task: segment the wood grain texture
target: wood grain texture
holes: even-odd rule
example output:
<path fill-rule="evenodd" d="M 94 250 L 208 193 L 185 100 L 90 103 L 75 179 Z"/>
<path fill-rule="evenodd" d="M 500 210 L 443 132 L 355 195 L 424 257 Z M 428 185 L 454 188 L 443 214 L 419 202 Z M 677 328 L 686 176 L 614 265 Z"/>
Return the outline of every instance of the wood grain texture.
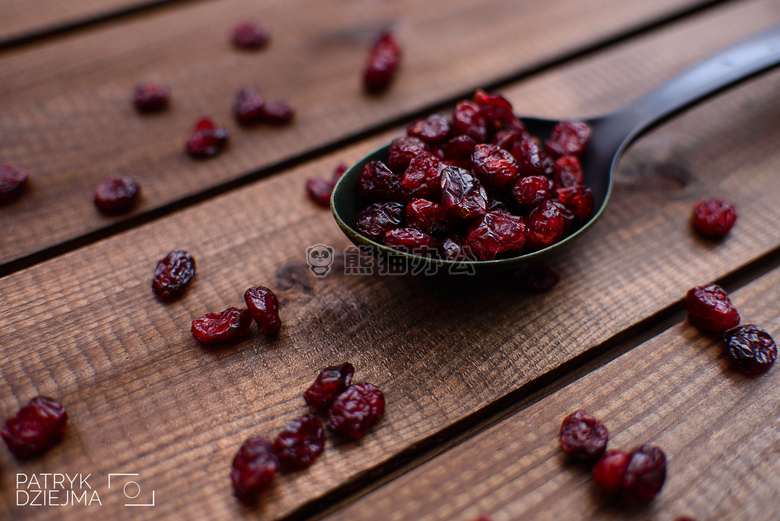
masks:
<path fill-rule="evenodd" d="M 372 520 L 469 521 L 488 513 L 492 521 L 555 520 L 642 520 L 672 521 L 685 514 L 699 520 L 774 520 L 780 516 L 780 499 L 776 493 L 780 482 L 780 370 L 775 367 L 762 376 L 748 377 L 732 368 L 719 336 L 702 332 L 686 320 L 568 386 L 548 396 L 370 494 L 325 518 L 352 521 Z M 601 419 L 610 431 L 609 449 L 629 449 L 647 442 L 661 447 L 667 456 L 668 472 L 663 490 L 650 504 L 639 507 L 608 500 L 593 482 L 586 466 L 569 463 L 559 448 L 559 432 L 562 419 L 576 409 L 585 409 Z M 730 295 L 744 323 L 754 323 L 766 329 L 776 340 L 780 335 L 780 308 L 776 304 L 780 299 L 780 267 Z"/>
<path fill-rule="evenodd" d="M 227 0 L 191 5 L 105 25 L 50 44 L 35 45 L 0 58 L 0 159 L 27 168 L 32 174 L 31 191 L 0 214 L 0 226 L 14 231 L 0 236 L 0 264 L 109 228 L 123 219 L 101 217 L 92 204 L 93 189 L 107 176 L 123 173 L 132 176 L 142 185 L 143 199 L 136 216 L 242 178 L 260 175 L 269 167 L 328 146 L 447 99 L 529 69 L 704 2 L 700 0 L 599 0 L 585 4 L 569 0 L 518 2 L 507 0 L 457 0 L 441 4 L 415 1 L 377 2 L 370 0 L 278 0 L 258 3 L 253 0 Z M 405 49 L 404 62 L 395 86 L 384 96 L 366 97 L 359 86 L 368 45 L 380 29 L 389 27 L 396 31 Z M 231 109 L 236 91 L 253 83 L 271 99 L 287 98 L 297 110 L 295 124 L 283 128 L 240 129 L 233 125 Z M 205 114 L 234 128 L 231 150 L 215 160 L 194 162 L 183 153 L 184 141 L 194 122 Z M 128 100 L 136 81 L 151 78 L 170 83 L 174 98 L 172 110 L 160 115 L 137 117 Z M 227 35 L 234 22 L 246 18 L 260 20 L 270 28 L 273 40 L 267 51 L 241 54 L 229 46 Z M 768 1 L 758 24 L 770 24 L 780 18 Z"/>

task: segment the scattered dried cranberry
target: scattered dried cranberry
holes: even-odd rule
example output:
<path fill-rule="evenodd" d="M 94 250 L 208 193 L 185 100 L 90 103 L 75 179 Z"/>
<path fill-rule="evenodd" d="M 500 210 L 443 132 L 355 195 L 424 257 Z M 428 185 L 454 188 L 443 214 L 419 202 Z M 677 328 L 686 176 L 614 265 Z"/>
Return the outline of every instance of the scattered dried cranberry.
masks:
<path fill-rule="evenodd" d="M 291 121 L 295 114 L 293 107 L 288 102 L 281 100 L 277 100 L 263 104 L 261 111 L 262 120 L 267 123 L 274 124 L 285 124 Z"/>
<path fill-rule="evenodd" d="M 276 474 L 279 466 L 278 460 L 274 446 L 269 440 L 258 437 L 251 437 L 244 442 L 233 459 L 230 476 L 233 489 L 236 496 L 243 502 L 250 504 L 256 502 L 261 494 L 267 490 Z"/>
<path fill-rule="evenodd" d="M 9 164 L 0 164 L 0 204 L 5 204 L 13 202 L 19 196 L 26 186 L 29 179 L 29 174 L 25 169 L 13 166 Z"/>
<path fill-rule="evenodd" d="M 488 212 L 477 222 L 470 227 L 464 245 L 480 260 L 493 260 L 499 255 L 507 252 L 520 251 L 525 243 L 525 226 L 521 217 L 498 211 Z"/>
<path fill-rule="evenodd" d="M 194 258 L 189 252 L 181 250 L 177 250 L 170 253 L 161 260 L 157 264 L 153 278 L 152 285 L 153 292 L 162 300 L 169 300 L 183 293 L 194 277 L 196 270 L 196 263 Z"/>
<path fill-rule="evenodd" d="M 274 443 L 275 450 L 282 470 L 289 472 L 302 470 L 310 466 L 323 451 L 325 444 L 325 433 L 322 421 L 312 414 L 307 414 L 291 421 L 278 435 Z"/>
<path fill-rule="evenodd" d="M 279 315 L 278 299 L 274 292 L 267 288 L 262 286 L 246 289 L 244 297 L 249 312 L 256 323 L 261 333 L 267 336 L 274 336 L 278 334 L 282 324 Z"/>
<path fill-rule="evenodd" d="M 731 204 L 725 201 L 718 199 L 711 199 L 703 201 L 697 202 L 694 206 L 692 221 L 693 225 L 698 233 L 706 237 L 720 238 L 725 236 L 730 230 L 736 222 L 737 216 L 735 207 Z"/>
<path fill-rule="evenodd" d="M 416 137 L 427 143 L 437 143 L 442 141 L 448 137 L 451 131 L 451 126 L 449 120 L 445 117 L 439 114 L 434 114 L 426 118 L 419 120 L 408 127 L 406 132 L 409 137 Z"/>
<path fill-rule="evenodd" d="M 488 200 L 487 193 L 477 179 L 466 170 L 458 167 L 447 167 L 441 171 L 441 201 L 445 210 L 451 217 L 464 220 L 472 219 L 480 217 L 486 213 Z"/>
<path fill-rule="evenodd" d="M 68 415 L 63 405 L 58 401 L 47 397 L 39 396 L 34 398 L 14 415 L 6 420 L 4 427 L 0 430 L 0 434 L 10 450 L 17 458 L 24 459 L 45 452 L 61 441 L 64 435 L 68 419 Z"/>
<path fill-rule="evenodd" d="M 137 111 L 143 113 L 157 112 L 165 109 L 170 105 L 171 92 L 170 88 L 166 85 L 160 82 L 154 81 L 147 81 L 136 84 L 133 95 L 133 103 Z"/>
<path fill-rule="evenodd" d="M 326 410 L 332 403 L 336 397 L 350 386 L 354 373 L 354 366 L 347 362 L 341 364 L 328 367 L 322 370 L 317 377 L 314 382 L 304 393 L 304 399 L 309 405 L 318 410 Z"/>
<path fill-rule="evenodd" d="M 385 399 L 381 390 L 373 384 L 367 383 L 358 383 L 349 387 L 335 398 L 328 411 L 328 428 L 335 432 L 354 439 L 361 439 L 373 425 L 383 417 L 385 408 Z"/>
<path fill-rule="evenodd" d="M 209 313 L 197 319 L 193 320 L 191 327 L 191 332 L 194 338 L 205 344 L 211 344 L 236 339 L 247 335 L 252 323 L 252 316 L 247 309 L 242 310 L 234 307 L 230 307 L 219 313 Z"/>
<path fill-rule="evenodd" d="M 717 285 L 711 284 L 706 286 L 699 286 L 692 288 L 687 292 L 685 301 L 690 322 L 703 329 L 714 332 L 722 332 L 739 324 L 740 317 L 725 291 Z"/>
<path fill-rule="evenodd" d="M 400 45 L 393 33 L 385 32 L 375 41 L 372 47 L 364 70 L 363 85 L 366 91 L 372 93 L 377 93 L 386 90 L 392 82 L 396 74 L 401 58 L 401 50 Z"/>
<path fill-rule="evenodd" d="M 331 181 L 320 178 L 309 178 L 306 182 L 305 188 L 310 199 L 316 204 L 324 208 L 330 207 L 330 200 L 335 184 Z"/>
<path fill-rule="evenodd" d="M 381 242 L 385 234 L 389 231 L 403 226 L 404 210 L 404 204 L 393 202 L 386 202 L 384 203 L 375 203 L 363 209 L 356 218 L 356 228 L 359 233 L 372 240 Z"/>
<path fill-rule="evenodd" d="M 568 154 L 579 155 L 583 152 L 592 134 L 592 129 L 587 123 L 579 121 L 565 121 L 559 123 L 554 126 L 550 137 L 545 143 L 548 150 L 559 156 Z"/>
<path fill-rule="evenodd" d="M 739 370 L 746 374 L 758 374 L 768 371 L 774 363 L 777 355 L 777 350 L 775 342 L 769 334 L 761 328 L 751 324 L 747 324 L 729 330 L 724 333 L 724 337 L 729 355 Z"/>
<path fill-rule="evenodd" d="M 107 215 L 115 215 L 125 213 L 131 211 L 138 203 L 140 199 L 140 186 L 131 178 L 127 176 L 110 177 L 102 182 L 96 189 L 94 195 L 94 203 L 100 212 Z"/>
<path fill-rule="evenodd" d="M 232 40 L 235 46 L 242 49 L 253 50 L 260 49 L 267 45 L 270 38 L 270 33 L 263 25 L 248 21 L 237 24 L 233 29 L 232 34 Z"/>
<path fill-rule="evenodd" d="M 243 124 L 252 124 L 262 121 L 262 112 L 265 105 L 265 97 L 256 87 L 245 87 L 238 92 L 234 106 L 234 114 L 237 120 Z"/>
<path fill-rule="evenodd" d="M 228 142 L 230 137 L 230 132 L 225 126 L 217 126 L 210 118 L 203 118 L 197 122 L 186 143 L 186 149 L 189 155 L 196 158 L 206 158 L 215 156 L 224 149 Z"/>
<path fill-rule="evenodd" d="M 564 418 L 560 431 L 560 441 L 563 452 L 568 456 L 585 460 L 596 460 L 602 456 L 606 450 L 608 439 L 608 431 L 602 422 L 584 410 L 577 410 Z"/>
<path fill-rule="evenodd" d="M 666 456 L 660 448 L 646 444 L 633 450 L 629 455 L 629 459 L 621 485 L 623 495 L 633 502 L 640 503 L 649 502 L 659 493 L 664 483 L 666 475 Z"/>
<path fill-rule="evenodd" d="M 595 482 L 609 495 L 614 495 L 620 492 L 627 467 L 629 463 L 629 455 L 620 450 L 609 450 L 601 457 L 595 465 L 592 472 L 592 476 Z"/>

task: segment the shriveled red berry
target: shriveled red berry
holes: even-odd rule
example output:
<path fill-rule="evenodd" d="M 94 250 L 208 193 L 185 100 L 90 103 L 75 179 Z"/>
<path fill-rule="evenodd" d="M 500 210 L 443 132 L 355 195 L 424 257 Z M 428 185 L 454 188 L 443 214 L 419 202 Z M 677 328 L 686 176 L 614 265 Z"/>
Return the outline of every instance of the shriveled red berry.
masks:
<path fill-rule="evenodd" d="M 401 188 L 406 196 L 413 198 L 417 198 L 438 199 L 441 191 L 441 164 L 440 159 L 428 152 L 423 152 L 412 159 L 401 179 Z"/>
<path fill-rule="evenodd" d="M 686 294 L 686 307 L 690 322 L 703 329 L 714 332 L 722 332 L 739 324 L 740 317 L 736 309 L 732 304 L 726 292 L 719 285 L 711 284 L 704 286 L 698 286 L 690 289 Z"/>
<path fill-rule="evenodd" d="M 418 138 L 425 142 L 434 144 L 444 140 L 450 135 L 451 127 L 449 120 L 445 117 L 439 114 L 434 114 L 424 119 L 422 119 L 414 123 L 407 128 L 407 136 Z"/>
<path fill-rule="evenodd" d="M 278 299 L 274 292 L 268 288 L 262 286 L 258 286 L 247 289 L 244 295 L 245 302 L 252 317 L 256 323 L 261 333 L 267 336 L 274 336 L 278 334 L 282 324 L 279 314 L 279 308 Z"/>
<path fill-rule="evenodd" d="M 720 199 L 711 199 L 698 202 L 694 205 L 692 221 L 694 227 L 698 233 L 706 237 L 720 238 L 725 236 L 730 230 L 736 222 L 737 216 L 735 207 L 730 203 Z"/>
<path fill-rule="evenodd" d="M 556 270 L 542 263 L 535 263 L 524 267 L 517 271 L 512 277 L 513 283 L 528 292 L 537 294 L 546 292 L 553 288 L 560 281 L 561 277 L 560 273 Z"/>
<path fill-rule="evenodd" d="M 243 124 L 251 124 L 260 122 L 263 118 L 263 109 L 265 105 L 265 97 L 256 87 L 245 87 L 238 92 L 234 106 L 234 114 L 237 120 Z"/>
<path fill-rule="evenodd" d="M 512 128 L 514 129 L 502 129 L 496 132 L 492 139 L 491 143 L 507 151 L 511 151 L 514 146 L 523 139 L 525 135 L 523 130 Z"/>
<path fill-rule="evenodd" d="M 295 114 L 295 110 L 289 102 L 282 100 L 277 100 L 265 103 L 261 109 L 261 117 L 264 122 L 278 125 L 285 124 L 291 121 Z"/>
<path fill-rule="evenodd" d="M 225 148 L 230 138 L 230 132 L 226 127 L 217 125 L 210 118 L 203 118 L 196 123 L 186 143 L 186 150 L 191 157 L 200 158 L 206 158 L 215 156 Z"/>
<path fill-rule="evenodd" d="M 96 188 L 94 195 L 94 203 L 100 212 L 107 215 L 115 215 L 128 212 L 135 208 L 140 200 L 141 190 L 139 185 L 131 178 L 127 176 L 119 176 L 106 179 Z"/>
<path fill-rule="evenodd" d="M 777 354 L 777 348 L 773 339 L 766 330 L 754 325 L 748 324 L 724 331 L 724 339 L 727 345 L 728 354 L 738 369 L 746 374 L 758 374 L 768 371 L 775 362 Z"/>
<path fill-rule="evenodd" d="M 194 338 L 200 342 L 206 344 L 211 344 L 240 338 L 248 334 L 252 323 L 252 316 L 249 310 L 230 307 L 219 313 L 209 313 L 193 321 L 191 325 L 191 332 Z"/>
<path fill-rule="evenodd" d="M 68 415 L 63 405 L 58 401 L 48 397 L 39 396 L 34 398 L 14 415 L 6 420 L 4 427 L 0 430 L 0 434 L 11 452 L 20 459 L 31 457 L 45 452 L 61 441 L 64 436 L 68 419 Z"/>
<path fill-rule="evenodd" d="M 310 178 L 306 180 L 305 189 L 310 199 L 316 204 L 324 208 L 330 207 L 330 201 L 333 190 L 336 184 L 332 181 L 321 178 Z"/>
<path fill-rule="evenodd" d="M 396 37 L 391 33 L 385 32 L 374 42 L 370 51 L 367 62 L 365 66 L 363 78 L 363 86 L 366 91 L 372 93 L 377 93 L 386 90 L 390 85 L 395 77 L 401 58 L 401 47 Z"/>
<path fill-rule="evenodd" d="M 462 239 L 458 236 L 453 234 L 444 238 L 440 247 L 442 257 L 447 260 L 466 260 L 467 256 L 462 244 Z"/>
<path fill-rule="evenodd" d="M 592 476 L 594 480 L 600 487 L 605 492 L 610 495 L 614 495 L 621 491 L 624 477 L 630 460 L 629 455 L 623 451 L 619 450 L 607 450 L 595 465 L 592 472 Z"/>
<path fill-rule="evenodd" d="M 305 391 L 304 396 L 305 401 L 311 406 L 317 410 L 326 410 L 337 396 L 348 388 L 351 384 L 355 369 L 352 364 L 346 362 L 341 364 L 328 367 L 321 371 L 311 386 Z"/>
<path fill-rule="evenodd" d="M 442 150 L 445 159 L 465 164 L 468 163 L 470 166 L 471 157 L 476 147 L 477 143 L 470 137 L 465 135 L 461 135 L 453 138 L 443 145 Z"/>
<path fill-rule="evenodd" d="M 232 41 L 235 46 L 242 49 L 255 50 L 265 47 L 270 39 L 270 32 L 263 26 L 254 22 L 247 21 L 235 25 L 232 32 Z"/>
<path fill-rule="evenodd" d="M 438 203 L 423 199 L 415 199 L 406 205 L 405 214 L 405 222 L 407 227 L 414 228 L 424 233 L 434 236 L 440 236 L 452 231 L 452 226 L 446 219 L 443 207 Z"/>
<path fill-rule="evenodd" d="M 576 185 L 563 188 L 558 188 L 556 191 L 559 201 L 565 205 L 574 215 L 574 216 L 582 221 L 586 220 L 593 214 L 594 200 L 593 194 L 590 188 L 584 185 Z"/>
<path fill-rule="evenodd" d="M 349 168 L 347 164 L 343 163 L 339 163 L 334 169 L 332 176 L 332 180 L 334 184 L 338 182 L 343 175 Z"/>
<path fill-rule="evenodd" d="M 394 139 L 389 146 L 387 164 L 389 168 L 396 172 L 402 172 L 408 167 L 413 158 L 420 154 L 429 150 L 426 144 L 418 138 L 414 137 L 403 137 Z"/>
<path fill-rule="evenodd" d="M 477 105 L 493 130 L 497 130 L 503 128 L 510 128 L 522 130 L 522 125 L 514 115 L 512 105 L 507 99 L 500 95 L 496 94 L 489 94 L 482 89 L 478 89 L 473 96 L 473 103 Z"/>
<path fill-rule="evenodd" d="M 463 220 L 468 220 L 480 217 L 486 213 L 488 201 L 487 193 L 478 180 L 465 169 L 450 166 L 445 168 L 441 172 L 441 202 L 447 213 L 451 217 Z"/>
<path fill-rule="evenodd" d="M 452 116 L 452 122 L 455 133 L 461 135 L 466 135 L 473 139 L 476 143 L 483 143 L 487 142 L 489 135 L 488 122 L 487 118 L 478 105 L 469 101 L 462 101 L 457 103 Z"/>
<path fill-rule="evenodd" d="M 144 113 L 161 111 L 165 109 L 169 106 L 171 97 L 171 89 L 166 85 L 157 81 L 147 81 L 136 84 L 133 94 L 133 104 L 138 112 Z"/>
<path fill-rule="evenodd" d="M 400 194 L 401 180 L 401 175 L 394 172 L 386 165 L 380 161 L 371 161 L 365 165 L 358 179 L 358 192 L 360 196 L 370 200 L 379 201 L 393 199 Z"/>
<path fill-rule="evenodd" d="M 430 235 L 422 232 L 413 228 L 405 227 L 407 228 L 399 228 L 387 231 L 383 239 L 384 245 L 399 250 L 423 256 L 433 256 L 437 254 L 440 246 L 440 242 Z"/>
<path fill-rule="evenodd" d="M 530 245 L 539 248 L 549 246 L 559 241 L 563 236 L 567 227 L 567 220 L 560 206 L 556 205 L 553 201 L 547 199 L 529 213 L 526 223 L 526 237 Z"/>
<path fill-rule="evenodd" d="M 521 217 L 498 211 L 488 212 L 477 222 L 470 227 L 463 244 L 480 260 L 492 260 L 502 253 L 511 252 L 520 252 L 525 242 L 525 226 Z"/>
<path fill-rule="evenodd" d="M 374 203 L 365 208 L 357 215 L 355 225 L 358 232 L 362 235 L 372 240 L 381 242 L 385 234 L 391 230 L 403 226 L 403 221 L 405 208 L 403 204 L 395 202 L 386 202 L 382 203 Z"/>
<path fill-rule="evenodd" d="M 325 431 L 322 421 L 313 414 L 307 414 L 289 422 L 276 437 L 274 444 L 275 450 L 282 470 L 289 472 L 302 470 L 310 466 L 323 451 L 325 444 Z"/>
<path fill-rule="evenodd" d="M 666 475 L 666 456 L 661 449 L 652 445 L 646 444 L 631 451 L 621 485 L 623 495 L 633 502 L 640 503 L 646 503 L 653 499 L 660 491 L 663 486 Z"/>
<path fill-rule="evenodd" d="M 383 417 L 385 409 L 385 397 L 381 390 L 373 384 L 367 383 L 357 383 L 349 387 L 336 397 L 329 409 L 327 425 L 330 430 L 353 439 L 361 439 L 375 423 Z"/>
<path fill-rule="evenodd" d="M 547 174 L 548 169 L 551 169 L 553 163 L 550 157 L 546 153 L 540 139 L 534 136 L 528 135 L 524 135 L 521 139 L 515 142 L 511 147 L 510 151 L 517 161 L 521 176 L 526 176 Z"/>
<path fill-rule="evenodd" d="M 513 185 L 518 176 L 519 169 L 517 163 L 512 155 L 507 151 L 495 145 L 487 144 L 478 144 L 472 156 L 472 160 L 473 172 L 482 183 L 488 190 L 498 190 Z"/>
<path fill-rule="evenodd" d="M 606 449 L 608 440 L 608 431 L 602 422 L 584 410 L 577 410 L 564 418 L 560 431 L 560 441 L 563 452 L 568 456 L 579 459 L 588 460 L 597 460 L 603 455 Z"/>
<path fill-rule="evenodd" d="M 546 199 L 550 199 L 553 195 L 551 181 L 546 177 L 538 175 L 521 177 L 515 184 L 512 191 L 513 196 L 517 202 L 527 208 L 533 208 L 537 206 Z"/>
<path fill-rule="evenodd" d="M 170 300 L 182 294 L 192 281 L 196 271 L 196 263 L 194 257 L 188 252 L 181 249 L 171 252 L 158 262 L 153 278 L 152 285 L 152 289 L 156 296 L 162 300 Z"/>
<path fill-rule="evenodd" d="M 547 149 L 558 156 L 567 154 L 580 155 L 586 147 L 592 134 L 592 129 L 587 123 L 580 121 L 564 121 L 558 123 L 554 126 L 550 137 L 545 143 Z"/>
<path fill-rule="evenodd" d="M 555 161 L 554 168 L 555 168 L 554 181 L 556 187 L 569 187 L 577 185 L 582 185 L 584 182 L 584 175 L 580 161 L 575 155 L 565 155 L 560 157 Z"/>
<path fill-rule="evenodd" d="M 255 503 L 259 498 L 270 486 L 279 468 L 279 463 L 274 446 L 269 440 L 258 437 L 251 437 L 242 444 L 233 459 L 230 476 L 233 489 L 238 499 L 247 504 Z"/>
<path fill-rule="evenodd" d="M 8 164 L 0 164 L 0 204 L 5 204 L 10 203 L 17 199 L 26 186 L 29 179 L 29 174 L 25 169 Z"/>

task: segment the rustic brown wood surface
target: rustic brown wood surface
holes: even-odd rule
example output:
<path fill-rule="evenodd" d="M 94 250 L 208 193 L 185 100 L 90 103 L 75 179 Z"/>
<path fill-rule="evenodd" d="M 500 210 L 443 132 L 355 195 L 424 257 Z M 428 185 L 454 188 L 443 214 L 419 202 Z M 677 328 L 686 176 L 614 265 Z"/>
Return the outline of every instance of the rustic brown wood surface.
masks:
<path fill-rule="evenodd" d="M 13 226 L 13 233 L 0 235 L 0 265 L 66 244 L 49 255 L 113 232 L 125 218 L 105 218 L 94 209 L 91 196 L 97 184 L 110 175 L 129 174 L 142 185 L 144 199 L 130 220 L 221 188 L 231 181 L 261 176 L 285 161 L 293 161 L 430 106 L 512 76 L 702 4 L 701 0 L 621 0 L 533 2 L 459 0 L 434 4 L 412 0 L 393 2 L 351 1 L 348 8 L 338 1 L 286 0 L 259 4 L 252 0 L 229 0 L 181 5 L 82 31 L 70 38 L 46 41 L 0 56 L 0 81 L 4 94 L 0 100 L 0 159 L 27 168 L 33 177 L 28 195 L 0 215 L 3 227 Z M 360 90 L 360 76 L 370 41 L 386 26 L 396 30 L 407 52 L 396 85 L 386 96 L 366 97 Z M 271 99 L 287 98 L 297 110 L 296 123 L 284 128 L 259 127 L 245 130 L 234 125 L 231 109 L 237 90 L 253 83 Z M 196 120 L 205 114 L 233 128 L 232 148 L 219 159 L 195 162 L 184 154 L 184 140 Z M 128 101 L 135 82 L 151 78 L 166 81 L 173 89 L 173 108 L 164 114 L 139 118 Z M 227 41 L 231 25 L 244 18 L 260 20 L 269 26 L 273 40 L 268 49 L 255 53 L 237 52 Z M 770 24 L 779 17 L 771 1 L 759 10 L 757 24 Z M 26 265 L 20 260 L 4 273 Z M 742 32 L 749 33 L 754 25 L 748 21 Z"/>

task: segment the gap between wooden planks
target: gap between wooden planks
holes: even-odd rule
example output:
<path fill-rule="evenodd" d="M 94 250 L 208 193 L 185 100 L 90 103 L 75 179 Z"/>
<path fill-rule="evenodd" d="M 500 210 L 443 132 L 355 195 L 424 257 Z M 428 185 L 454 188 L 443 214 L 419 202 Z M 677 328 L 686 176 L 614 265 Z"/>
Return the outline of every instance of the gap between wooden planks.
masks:
<path fill-rule="evenodd" d="M 109 175 L 128 174 L 143 186 L 143 202 L 130 219 L 244 178 L 257 178 L 274 165 L 333 146 L 446 99 L 559 59 L 563 56 L 707 3 L 700 0 L 599 0 L 586 4 L 570 0 L 515 2 L 510 0 L 429 2 L 407 0 L 392 2 L 321 0 L 280 0 L 259 4 L 253 0 L 228 0 L 187 5 L 105 25 L 52 43 L 43 42 L 0 57 L 0 81 L 5 95 L 0 99 L 0 159 L 27 168 L 33 177 L 28 194 L 0 214 L 0 226 L 13 232 L 0 235 L 0 265 L 17 261 L 13 270 L 29 265 L 40 251 L 59 254 L 58 244 L 73 250 L 81 237 L 113 233 L 112 227 L 125 218 L 105 218 L 96 212 L 91 199 L 95 186 Z M 398 80 L 387 95 L 367 98 L 360 90 L 360 76 L 370 41 L 384 27 L 392 27 L 404 44 L 405 56 Z M 287 127 L 242 129 L 233 124 L 231 109 L 237 90 L 253 83 L 271 99 L 287 98 L 297 110 L 295 123 Z M 182 151 L 186 136 L 197 119 L 206 114 L 234 129 L 231 149 L 215 160 L 194 162 Z M 143 118 L 135 114 L 128 100 L 136 81 L 153 78 L 167 82 L 173 89 L 172 111 Z M 258 53 L 240 53 L 230 47 L 227 34 L 237 19 L 262 20 L 273 33 L 270 48 Z M 772 12 L 760 14 L 760 23 L 770 24 Z M 750 21 L 744 33 L 754 30 Z"/>

